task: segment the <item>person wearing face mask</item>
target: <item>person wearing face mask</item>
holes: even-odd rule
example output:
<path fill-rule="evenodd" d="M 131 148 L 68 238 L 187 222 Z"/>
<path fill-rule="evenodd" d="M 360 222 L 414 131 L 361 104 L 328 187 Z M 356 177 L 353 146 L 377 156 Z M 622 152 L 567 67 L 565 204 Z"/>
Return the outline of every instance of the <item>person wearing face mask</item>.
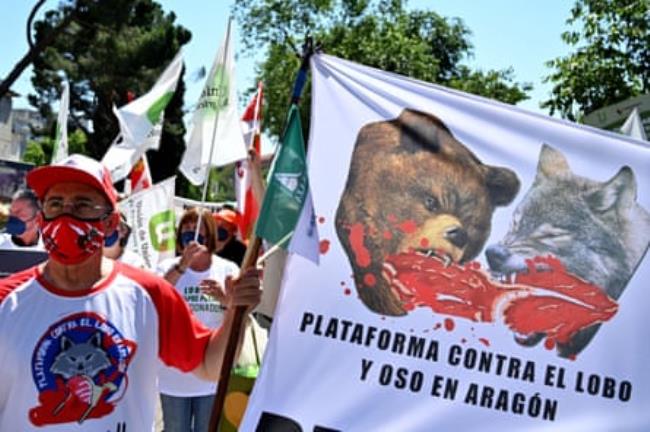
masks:
<path fill-rule="evenodd" d="M 227 208 L 223 208 L 213 215 L 215 221 L 217 225 L 217 231 L 216 254 L 221 257 L 232 261 L 241 266 L 246 250 L 246 245 L 237 239 L 236 234 L 237 234 L 239 215 L 234 210 Z"/>
<path fill-rule="evenodd" d="M 139 255 L 127 248 L 127 246 L 132 230 L 127 221 L 124 213 L 120 212 L 120 221 L 113 233 L 107 236 L 104 243 L 104 256 L 115 260 L 120 261 L 139 268 L 147 268 L 144 259 Z"/>
<path fill-rule="evenodd" d="M 8 218 L 4 233 L 0 234 L 0 249 L 19 249 L 43 250 L 43 246 L 40 240 L 40 235 L 38 230 L 37 217 L 39 210 L 39 205 L 37 196 L 29 189 L 23 189 L 18 191 L 13 195 Z"/>
<path fill-rule="evenodd" d="M 216 226 L 209 211 L 192 208 L 185 211 L 181 217 L 176 235 L 177 257 L 162 261 L 156 271 L 172 284 L 185 299 L 193 312 L 202 323 L 210 328 L 217 328 L 221 324 L 224 314 L 222 288 L 228 278 L 236 277 L 239 272 L 238 266 L 232 262 L 214 255 L 216 244 Z M 203 381 L 168 367 L 162 367 L 159 374 L 159 387 L 165 432 L 207 431 L 217 383 Z M 201 219 L 197 237 L 197 225 Z"/>
<path fill-rule="evenodd" d="M 0 431 L 59 431 L 68 430 L 111 431 L 116 430 L 138 431 L 153 430 L 157 387 L 157 366 L 160 362 L 212 382 L 218 380 L 229 333 L 232 329 L 236 308 L 241 305 L 248 312 L 260 302 L 260 284 L 257 270 L 248 270 L 236 279 L 227 279 L 221 297 L 225 308 L 219 330 L 209 329 L 195 317 L 182 297 L 166 280 L 144 270 L 104 257 L 102 253 L 107 233 L 112 233 L 118 225 L 117 196 L 109 172 L 101 163 L 82 155 L 72 155 L 55 164 L 34 169 L 27 176 L 27 184 L 39 198 L 41 207 L 37 220 L 48 256 L 45 262 L 0 281 Z"/>

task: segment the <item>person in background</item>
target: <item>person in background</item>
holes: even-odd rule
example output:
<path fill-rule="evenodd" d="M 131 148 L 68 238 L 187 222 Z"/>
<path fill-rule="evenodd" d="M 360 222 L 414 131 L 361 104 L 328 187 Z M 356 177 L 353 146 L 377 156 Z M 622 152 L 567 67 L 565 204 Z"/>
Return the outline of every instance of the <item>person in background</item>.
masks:
<path fill-rule="evenodd" d="M 127 246 L 132 230 L 128 224 L 124 213 L 120 212 L 120 221 L 115 231 L 105 239 L 104 250 L 103 254 L 107 257 L 140 268 L 147 268 L 144 259 L 139 255 L 128 249 Z"/>
<path fill-rule="evenodd" d="M 194 316 L 184 300 L 169 282 L 151 273 L 104 257 L 102 253 L 106 233 L 113 233 L 119 222 L 117 197 L 108 169 L 99 162 L 81 155 L 72 155 L 55 164 L 34 169 L 27 174 L 27 183 L 39 198 L 42 207 L 37 219 L 48 257 L 46 262 L 17 273 L 0 281 L 0 431 L 61 431 L 74 430 L 97 431 L 153 431 L 157 382 L 157 366 L 159 361 L 212 382 L 218 381 L 229 335 L 234 324 L 235 309 L 241 305 L 249 313 L 260 301 L 259 272 L 250 268 L 237 278 L 226 280 L 224 292 L 220 290 L 226 308 L 219 330 L 209 329 Z"/>
<path fill-rule="evenodd" d="M 222 289 L 229 279 L 237 277 L 240 268 L 234 263 L 215 255 L 217 229 L 209 211 L 192 208 L 185 211 L 181 217 L 176 234 L 177 256 L 160 262 L 157 272 L 170 282 L 183 297 L 195 315 L 207 328 L 218 328 L 223 320 L 224 312 L 223 305 L 224 295 Z M 208 429 L 217 383 L 203 381 L 168 367 L 162 367 L 159 374 L 159 386 L 165 432 L 202 432 Z M 195 239 L 199 215 L 201 211 L 201 224 L 196 241 Z"/>
<path fill-rule="evenodd" d="M 0 234 L 0 249 L 14 249 L 21 248 L 39 250 L 44 250 L 40 237 L 38 228 L 37 217 L 40 209 L 38 198 L 31 189 L 20 189 L 13 196 L 9 212 L 9 216 L 4 233 Z"/>
<path fill-rule="evenodd" d="M 223 208 L 213 215 L 215 221 L 217 225 L 216 255 L 234 262 L 238 265 L 241 265 L 246 251 L 246 245 L 237 239 L 238 220 L 239 216 L 237 212 L 228 208 Z"/>

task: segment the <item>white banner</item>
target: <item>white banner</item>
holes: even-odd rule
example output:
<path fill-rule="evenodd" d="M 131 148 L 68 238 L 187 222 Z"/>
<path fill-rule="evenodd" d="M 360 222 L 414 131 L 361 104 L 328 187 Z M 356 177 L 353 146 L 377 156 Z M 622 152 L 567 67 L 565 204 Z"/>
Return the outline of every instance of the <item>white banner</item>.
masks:
<path fill-rule="evenodd" d="M 312 115 L 308 162 L 310 182 L 321 239 L 320 266 L 290 256 L 266 354 L 240 431 L 262 430 L 419 431 L 650 431 L 650 346 L 647 342 L 647 306 L 650 302 L 650 262 L 644 258 L 650 238 L 650 148 L 646 142 L 536 114 L 508 105 L 321 55 L 312 58 Z"/>
<path fill-rule="evenodd" d="M 142 257 L 148 269 L 155 269 L 159 261 L 175 256 L 175 220 L 174 203 L 175 177 L 172 177 L 127 198 L 119 203 L 120 210 L 125 214 L 128 223 L 133 230 L 127 246 L 132 251 Z"/>

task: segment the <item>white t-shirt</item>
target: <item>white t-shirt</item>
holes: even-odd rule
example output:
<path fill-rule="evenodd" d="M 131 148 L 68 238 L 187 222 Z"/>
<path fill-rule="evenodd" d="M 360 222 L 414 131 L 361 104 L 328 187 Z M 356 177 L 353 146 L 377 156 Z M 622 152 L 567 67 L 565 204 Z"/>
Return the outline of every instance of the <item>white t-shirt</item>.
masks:
<path fill-rule="evenodd" d="M 159 359 L 166 364 L 189 372 L 201 364 L 211 332 L 192 315 L 184 300 L 170 284 L 151 273 L 116 262 L 110 276 L 99 285 L 89 290 L 74 292 L 60 290 L 46 281 L 35 266 L 0 281 L 0 412 L 0 431 L 29 431 L 36 430 L 48 432 L 89 431 L 153 431 L 156 397 L 156 365 Z"/>
<path fill-rule="evenodd" d="M 217 256 L 213 254 L 210 268 L 202 272 L 196 272 L 189 268 L 180 277 L 175 285 L 176 290 L 181 294 L 197 318 L 208 328 L 218 328 L 223 319 L 223 311 L 218 302 L 200 291 L 199 284 L 203 279 L 213 279 L 223 285 L 226 277 L 230 275 L 236 277 L 240 271 L 235 263 Z M 183 374 L 172 368 L 162 365 L 159 374 L 159 391 L 163 394 L 180 397 L 200 396 L 213 395 L 216 390 L 216 383 L 202 380 L 191 374 Z M 163 260 L 158 266 L 157 273 L 161 275 L 165 274 L 180 261 L 180 257 Z"/>
<path fill-rule="evenodd" d="M 141 268 L 147 268 L 144 259 L 139 255 L 126 248 L 118 259 L 118 261 L 128 264 L 134 267 Z"/>
<path fill-rule="evenodd" d="M 23 246 L 15 244 L 12 239 L 12 235 L 8 233 L 0 233 L 0 249 L 14 249 L 31 250 L 44 251 L 44 247 L 42 243 L 42 239 L 40 235 L 38 241 L 35 245 L 29 246 Z"/>

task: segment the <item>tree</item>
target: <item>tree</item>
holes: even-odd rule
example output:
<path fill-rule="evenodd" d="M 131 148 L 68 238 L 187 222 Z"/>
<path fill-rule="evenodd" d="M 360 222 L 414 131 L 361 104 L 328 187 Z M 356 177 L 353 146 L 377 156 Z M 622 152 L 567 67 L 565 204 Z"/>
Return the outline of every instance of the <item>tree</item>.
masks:
<path fill-rule="evenodd" d="M 650 0 L 577 0 L 571 11 L 571 15 L 566 21 L 572 28 L 562 33 L 562 40 L 575 48 L 575 52 L 565 57 L 559 57 L 546 63 L 554 70 L 544 81 L 554 83 L 550 99 L 540 104 L 544 108 L 548 108 L 551 114 L 557 112 L 563 117 L 574 121 L 595 110 L 650 91 Z"/>
<path fill-rule="evenodd" d="M 257 74 L 267 88 L 264 126 L 271 135 L 279 136 L 282 132 L 286 118 L 293 79 L 300 63 L 295 53 L 296 42 L 309 33 L 322 44 L 326 53 L 374 67 L 426 81 L 450 86 L 514 104 L 527 98 L 526 93 L 531 85 L 514 83 L 512 71 L 472 71 L 461 62 L 472 54 L 472 46 L 469 40 L 470 32 L 460 19 L 446 19 L 431 11 L 407 10 L 405 0 L 290 0 L 238 0 L 233 7 L 235 15 L 244 35 L 244 46 L 246 50 L 259 52 L 261 46 L 266 48 L 265 58 L 258 66 Z M 306 85 L 303 97 L 302 120 L 307 134 L 310 115 L 309 111 L 310 89 Z"/>
<path fill-rule="evenodd" d="M 44 136 L 32 141 L 28 142 L 23 157 L 23 161 L 39 166 L 49 164 L 51 161 L 54 144 L 54 132 L 53 132 L 48 136 Z M 69 153 L 80 153 L 85 154 L 86 152 L 85 146 L 87 142 L 87 138 L 81 130 L 78 129 L 68 135 Z"/>
<path fill-rule="evenodd" d="M 49 34 L 74 10 L 75 17 L 66 28 L 35 60 L 32 81 L 36 94 L 29 96 L 30 102 L 44 117 L 52 119 L 51 106 L 60 96 L 61 81 L 64 77 L 70 82 L 70 116 L 75 127 L 83 131 L 87 137 L 86 150 L 90 156 L 100 160 L 118 132 L 117 121 L 112 112 L 113 105 L 120 106 L 127 102 L 130 94 L 137 96 L 146 92 L 152 85 L 181 47 L 191 39 L 191 32 L 175 23 L 176 18 L 173 13 L 165 14 L 160 5 L 153 0 L 114 0 L 109 2 L 98 0 L 84 0 L 85 7 L 79 9 L 78 4 L 83 0 L 66 0 L 55 10 L 48 11 L 43 19 L 35 23 L 36 43 Z M 152 167 L 154 181 L 175 173 L 183 150 L 183 137 L 185 130 L 182 118 L 183 85 L 179 85 L 177 92 L 165 111 L 165 124 L 160 149 L 154 156 L 156 162 Z"/>

